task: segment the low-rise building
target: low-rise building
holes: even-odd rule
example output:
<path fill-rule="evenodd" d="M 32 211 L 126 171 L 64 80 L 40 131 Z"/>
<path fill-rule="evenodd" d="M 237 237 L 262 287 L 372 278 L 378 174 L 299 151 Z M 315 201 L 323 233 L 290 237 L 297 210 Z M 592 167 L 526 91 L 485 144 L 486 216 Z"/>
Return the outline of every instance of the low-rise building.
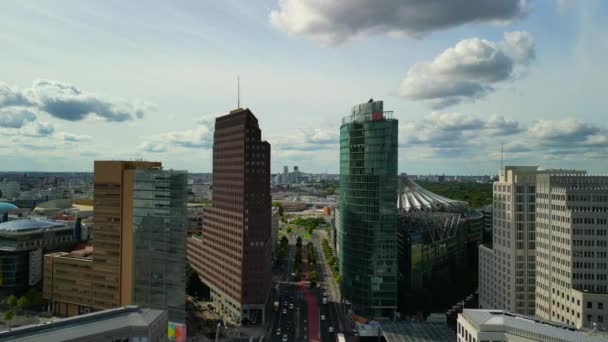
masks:
<path fill-rule="evenodd" d="M 126 306 L 54 321 L 41 324 L 29 325 L 0 332 L 0 341 L 38 342 L 57 341 L 86 342 L 127 341 L 140 342 L 149 341 L 168 342 L 168 315 L 166 311 L 140 308 L 136 306 Z M 185 341 L 185 332 L 182 332 L 183 337 L 180 341 Z"/>
<path fill-rule="evenodd" d="M 560 324 L 499 310 L 488 310 L 464 309 L 462 313 L 458 315 L 456 334 L 459 342 L 531 342 L 535 341 L 542 342 L 608 342 L 607 336 L 601 332 L 587 331 L 580 331 L 572 327 Z"/>
<path fill-rule="evenodd" d="M 71 249 L 77 242 L 74 226 L 60 222 L 44 219 L 19 219 L 11 221 L 0 223 L 0 288 L 2 292 L 11 294 L 23 291 L 39 282 L 42 278 L 42 257 L 44 253 Z"/>

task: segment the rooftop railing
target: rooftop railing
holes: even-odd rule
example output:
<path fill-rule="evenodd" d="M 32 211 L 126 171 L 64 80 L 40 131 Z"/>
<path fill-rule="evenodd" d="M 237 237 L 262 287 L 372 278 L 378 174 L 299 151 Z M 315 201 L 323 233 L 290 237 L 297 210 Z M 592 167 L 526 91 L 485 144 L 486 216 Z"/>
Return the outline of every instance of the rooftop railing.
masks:
<path fill-rule="evenodd" d="M 372 121 L 389 120 L 393 120 L 394 111 L 385 111 L 381 112 L 377 112 L 353 114 L 342 118 L 342 125 L 349 124 L 355 122 L 365 122 Z"/>

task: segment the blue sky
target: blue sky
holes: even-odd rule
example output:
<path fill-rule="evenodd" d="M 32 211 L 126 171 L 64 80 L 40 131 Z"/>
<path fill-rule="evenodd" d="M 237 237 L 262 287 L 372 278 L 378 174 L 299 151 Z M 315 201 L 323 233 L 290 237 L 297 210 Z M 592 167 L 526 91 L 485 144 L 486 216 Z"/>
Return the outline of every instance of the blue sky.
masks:
<path fill-rule="evenodd" d="M 162 161 L 165 167 L 210 173 L 213 118 L 236 107 L 236 77 L 241 75 L 242 105 L 250 108 L 259 118 L 264 138 L 272 144 L 272 169 L 279 172 L 283 165 L 299 165 L 304 172 L 338 172 L 338 137 L 340 118 L 348 114 L 350 107 L 371 98 L 384 100 L 386 110 L 394 110 L 400 124 L 399 169 L 406 173 L 493 174 L 500 163 L 500 143 L 505 143 L 506 163 L 587 169 L 594 173 L 607 173 L 608 133 L 605 94 L 608 66 L 604 62 L 608 47 L 607 5 L 604 1 L 560 0 L 481 0 L 377 0 L 269 0 L 231 1 L 53 1 L 3 1 L 0 5 L 0 43 L 2 47 L 0 75 L 0 171 L 91 171 L 94 159 L 128 159 L 139 158 Z"/>

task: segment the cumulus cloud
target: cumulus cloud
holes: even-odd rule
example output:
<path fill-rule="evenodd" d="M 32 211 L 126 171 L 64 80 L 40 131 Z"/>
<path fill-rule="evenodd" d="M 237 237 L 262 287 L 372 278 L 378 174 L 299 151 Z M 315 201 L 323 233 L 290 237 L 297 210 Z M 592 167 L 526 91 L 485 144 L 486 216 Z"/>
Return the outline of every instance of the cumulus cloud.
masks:
<path fill-rule="evenodd" d="M 528 130 L 529 136 L 543 142 L 548 144 L 553 143 L 561 144 L 562 143 L 581 142 L 586 140 L 591 136 L 593 136 L 601 132 L 601 128 L 592 124 L 576 120 L 569 119 L 567 120 L 560 120 L 556 121 L 552 120 L 540 120 L 535 122 Z"/>
<path fill-rule="evenodd" d="M 512 77 L 515 73 L 518 66 L 525 67 L 535 56 L 535 50 L 534 39 L 530 33 L 524 31 L 506 32 L 504 42 L 495 42 L 477 38 L 466 39 L 459 42 L 454 46 L 444 51 L 432 61 L 418 63 L 410 68 L 401 83 L 400 94 L 408 99 L 426 101 L 434 108 L 442 108 L 460 103 L 464 100 L 473 100 L 481 98 L 494 91 L 495 85 Z"/>
<path fill-rule="evenodd" d="M 167 152 L 168 148 L 166 144 L 162 143 L 152 142 L 143 142 L 139 147 L 139 149 L 147 152 L 158 153 L 163 152 Z"/>
<path fill-rule="evenodd" d="M 21 128 L 28 123 L 33 121 L 36 119 L 36 115 L 30 110 L 26 108 L 16 107 L 11 107 L 1 108 L 0 106 L 0 127 L 7 128 Z M 0 99 L 0 103 L 3 101 Z"/>
<path fill-rule="evenodd" d="M 335 45 L 354 38 L 376 34 L 394 34 L 418 37 L 432 31 L 445 29 L 469 23 L 488 22 L 507 22 L 520 17 L 526 13 L 527 7 L 525 0 L 394 0 L 378 0 L 374 1 L 362 0 L 279 0 L 279 8 L 272 11 L 269 16 L 270 23 L 276 28 L 291 35 L 308 37 L 327 45 Z"/>
<path fill-rule="evenodd" d="M 91 140 L 91 137 L 87 135 L 71 134 L 73 133 L 64 132 L 60 132 L 62 133 L 58 133 L 58 138 L 66 142 L 80 142 L 87 141 Z"/>
<path fill-rule="evenodd" d="M 19 89 L 0 83 L 0 109 L 9 109 L 15 106 L 20 106 L 45 112 L 54 117 L 70 121 L 77 121 L 82 120 L 89 116 L 95 116 L 109 122 L 121 122 L 143 117 L 146 111 L 150 110 L 153 106 L 139 101 L 131 102 L 120 100 L 110 99 L 100 95 L 84 91 L 71 84 L 52 80 L 35 80 L 30 88 Z"/>
<path fill-rule="evenodd" d="M 302 128 L 288 135 L 272 137 L 269 140 L 275 149 L 287 151 L 313 151 L 334 148 L 339 142 L 339 135 L 336 130 L 313 128 Z"/>

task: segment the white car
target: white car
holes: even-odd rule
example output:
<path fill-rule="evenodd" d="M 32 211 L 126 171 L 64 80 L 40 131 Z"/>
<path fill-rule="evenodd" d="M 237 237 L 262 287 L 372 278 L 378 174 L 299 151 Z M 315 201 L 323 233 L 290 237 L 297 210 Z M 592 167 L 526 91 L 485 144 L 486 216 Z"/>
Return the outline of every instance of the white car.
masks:
<path fill-rule="evenodd" d="M 286 334 L 284 334 L 282 338 L 282 340 L 283 342 L 287 342 L 288 340 L 288 335 Z"/>
<path fill-rule="evenodd" d="M 281 334 L 281 330 L 279 327 L 276 332 L 277 333 L 275 334 L 280 336 Z"/>
<path fill-rule="evenodd" d="M 282 314 L 286 314 L 287 313 L 286 309 L 283 309 L 282 312 Z"/>
<path fill-rule="evenodd" d="M 321 315 L 321 320 L 324 321 L 325 319 L 325 315 Z"/>
<path fill-rule="evenodd" d="M 294 306 L 292 302 L 289 306 L 289 309 L 293 310 L 294 308 Z"/>
<path fill-rule="evenodd" d="M 330 333 L 333 333 L 334 331 L 334 329 L 331 325 L 328 329 L 329 334 Z"/>

